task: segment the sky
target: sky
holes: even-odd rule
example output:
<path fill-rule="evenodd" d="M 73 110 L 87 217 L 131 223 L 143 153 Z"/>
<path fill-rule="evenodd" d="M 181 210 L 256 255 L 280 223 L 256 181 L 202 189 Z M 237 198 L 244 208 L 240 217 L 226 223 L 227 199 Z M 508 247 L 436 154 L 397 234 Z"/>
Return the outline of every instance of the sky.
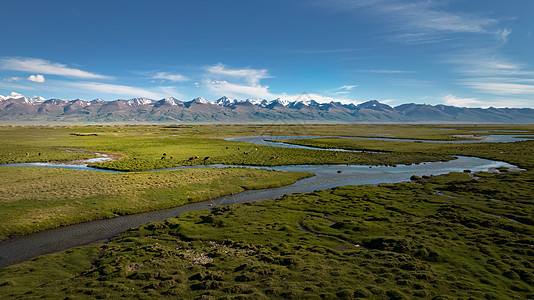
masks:
<path fill-rule="evenodd" d="M 408 103 L 442 104 L 466 107 L 534 107 L 534 0 L 467 0 L 463 1 L 401 0 L 252 0 L 143 1 L 129 0 L 99 1 L 76 1 L 0 0 L 1 24 L 0 35 L 0 95 L 20 94 L 30 97 L 91 100 L 97 98 L 109 100 L 143 97 L 154 99 L 173 97 L 186 101 L 200 96 L 212 101 L 224 96 L 239 99 L 284 99 L 295 101 L 305 93 L 319 102 L 340 101 L 344 103 L 359 103 L 374 99 L 392 106 Z"/>

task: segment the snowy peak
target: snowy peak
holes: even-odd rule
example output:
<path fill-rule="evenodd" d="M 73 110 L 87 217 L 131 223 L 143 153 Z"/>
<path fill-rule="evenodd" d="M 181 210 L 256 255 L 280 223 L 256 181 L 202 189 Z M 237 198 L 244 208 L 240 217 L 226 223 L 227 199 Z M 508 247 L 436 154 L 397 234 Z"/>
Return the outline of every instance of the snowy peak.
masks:
<path fill-rule="evenodd" d="M 223 106 L 228 106 L 235 103 L 236 101 L 235 99 L 231 99 L 225 96 L 224 96 L 220 98 L 215 102 L 216 105 Z"/>
<path fill-rule="evenodd" d="M 288 107 L 294 108 L 313 107 L 317 108 L 321 106 L 322 105 L 314 100 L 310 99 L 311 100 L 296 101 L 288 103 Z"/>
<path fill-rule="evenodd" d="M 91 105 L 91 103 L 87 101 L 80 99 L 77 99 L 73 100 L 69 101 L 69 102 L 71 105 L 82 106 L 87 106 Z"/>
<path fill-rule="evenodd" d="M 263 107 L 264 107 L 269 104 L 269 101 L 268 101 L 264 99 L 246 99 L 245 102 L 250 103 L 252 105 Z"/>
<path fill-rule="evenodd" d="M 15 92 L 11 92 L 11 94 L 6 96 L 0 95 L 0 102 L 6 101 L 10 99 L 18 100 L 23 102 L 27 104 L 37 104 L 42 103 L 46 100 L 44 97 L 36 96 L 33 98 L 29 98 Z"/>
<path fill-rule="evenodd" d="M 184 104 L 183 102 L 173 97 L 168 97 L 170 98 L 165 98 L 160 100 L 155 103 L 158 106 L 166 105 L 169 106 L 183 106 Z"/>
<path fill-rule="evenodd" d="M 197 97 L 199 98 L 196 98 L 190 101 L 190 102 L 198 104 L 211 104 L 211 102 L 207 100 L 202 97 Z"/>
<path fill-rule="evenodd" d="M 278 98 L 276 99 L 272 101 L 271 100 L 271 104 L 277 105 L 281 105 L 286 107 L 287 105 L 288 107 L 291 102 L 289 100 L 281 99 L 282 98 Z"/>
<path fill-rule="evenodd" d="M 11 92 L 11 94 L 6 96 L 4 96 L 0 95 L 0 99 L 4 100 L 13 99 L 20 99 L 25 98 L 24 96 L 20 94 L 15 92 Z"/>
<path fill-rule="evenodd" d="M 20 98 L 17 98 L 18 100 L 22 100 L 23 101 L 27 104 L 30 104 L 41 103 L 41 101 L 35 101 L 35 99 L 24 97 Z"/>
<path fill-rule="evenodd" d="M 43 122 L 68 122 L 111 123 L 115 122 L 184 123 L 193 122 L 230 124 L 239 123 L 263 123 L 275 120 L 300 121 L 311 121 L 320 123 L 343 122 L 353 123 L 364 122 L 440 122 L 473 123 L 534 123 L 534 109 L 496 108 L 462 108 L 453 106 L 420 104 L 403 104 L 393 108 L 376 100 L 372 100 L 358 105 L 335 102 L 325 103 L 312 100 L 300 101 L 253 99 L 239 100 L 223 97 L 214 102 L 210 102 L 203 98 L 197 98 L 185 103 L 175 98 L 166 98 L 156 101 L 145 98 L 135 98 L 128 100 L 105 101 L 98 99 L 87 101 L 79 99 L 71 100 L 50 99 L 45 101 L 40 97 L 28 98 L 16 93 L 0 97 L 0 122 L 12 124 Z"/>
<path fill-rule="evenodd" d="M 66 103 L 66 101 L 59 99 L 49 99 L 45 101 L 44 100 L 43 104 L 47 104 L 58 105 Z"/>
<path fill-rule="evenodd" d="M 150 99 L 144 98 L 134 98 L 129 100 L 128 99 L 127 103 L 132 106 L 150 105 L 154 103 L 154 101 Z"/>

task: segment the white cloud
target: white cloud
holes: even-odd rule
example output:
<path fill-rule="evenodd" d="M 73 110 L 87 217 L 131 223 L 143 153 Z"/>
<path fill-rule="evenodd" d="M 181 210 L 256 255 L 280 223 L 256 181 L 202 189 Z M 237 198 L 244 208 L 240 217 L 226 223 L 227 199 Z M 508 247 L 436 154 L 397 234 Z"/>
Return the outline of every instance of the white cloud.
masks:
<path fill-rule="evenodd" d="M 260 98 L 270 100 L 278 98 L 294 101 L 302 95 L 279 94 L 271 92 L 269 86 L 261 84 L 261 80 L 267 78 L 272 78 L 266 69 L 252 69 L 248 68 L 242 69 L 232 69 L 223 64 L 219 64 L 206 68 L 205 80 L 201 84 L 218 97 L 223 96 L 227 96 L 232 98 L 243 99 L 251 98 L 255 99 Z M 353 102 L 347 99 L 337 99 L 316 94 L 309 94 L 310 97 L 318 102 L 329 102 L 334 101 Z M 357 85 L 345 85 L 335 90 L 340 91 L 341 88 L 345 91 L 353 89 Z"/>
<path fill-rule="evenodd" d="M 475 98 L 460 98 L 455 96 L 451 94 L 448 94 L 442 99 L 445 104 L 448 105 L 460 107 L 480 107 L 485 103 Z"/>
<path fill-rule="evenodd" d="M 284 93 L 280 94 L 270 92 L 268 86 L 255 85 L 255 86 L 230 83 L 226 81 L 209 81 L 211 82 L 204 82 L 210 91 L 218 96 L 227 96 L 231 98 L 241 99 L 254 98 L 254 99 L 258 98 L 270 100 L 279 98 L 291 101 L 295 101 L 301 97 L 301 94 L 288 94 Z M 337 101 L 345 103 L 351 103 L 354 101 L 343 98 L 335 98 L 311 93 L 313 94 L 307 94 L 310 98 L 318 102 L 325 103 L 333 101 Z"/>
<path fill-rule="evenodd" d="M 353 89 L 354 88 L 359 86 L 357 85 L 344 85 L 340 87 L 335 90 L 344 90 L 348 91 Z"/>
<path fill-rule="evenodd" d="M 260 80 L 271 77 L 266 69 L 248 69 L 250 68 L 242 69 L 230 69 L 225 65 L 219 62 L 219 64 L 212 66 L 207 67 L 206 69 L 209 75 L 223 78 L 229 77 L 240 80 L 244 80 L 247 84 L 252 85 L 257 85 Z"/>
<path fill-rule="evenodd" d="M 505 29 L 500 29 L 495 32 L 496 37 L 504 44 L 505 43 L 507 43 L 508 39 L 508 37 L 512 32 L 513 31 L 507 28 L 503 28 Z"/>
<path fill-rule="evenodd" d="M 226 96 L 234 98 L 262 98 L 269 99 L 274 96 L 268 91 L 269 87 L 268 86 L 254 85 L 247 85 L 230 83 L 226 81 L 211 81 L 206 84 L 210 90 L 215 93 L 222 96 Z"/>
<path fill-rule="evenodd" d="M 534 95 L 534 85 L 502 82 L 484 81 L 467 81 L 462 84 L 477 90 L 481 92 L 492 94 L 501 95 Z"/>
<path fill-rule="evenodd" d="M 106 79 L 110 77 L 81 70 L 80 69 L 70 68 L 63 64 L 51 62 L 46 60 L 33 58 L 23 58 L 8 57 L 4 58 L 0 58 L 0 68 L 3 69 L 17 71 L 57 75 L 71 77 L 94 79 Z"/>
<path fill-rule="evenodd" d="M 156 90 L 149 90 L 141 88 L 123 85 L 108 84 L 104 83 L 92 82 L 57 82 L 68 89 L 76 88 L 74 89 L 81 89 L 89 91 L 95 91 L 102 94 L 112 94 L 119 95 L 122 97 L 127 97 L 131 96 L 136 97 L 144 97 L 153 99 L 157 99 L 161 98 L 168 97 L 171 91 L 175 96 L 177 94 L 172 87 L 161 87 Z"/>
<path fill-rule="evenodd" d="M 459 84 L 466 86 L 478 92 L 497 95 L 534 95 L 534 88 L 532 76 L 534 75 L 534 71 L 529 70 L 525 65 L 515 62 L 501 56 L 493 50 L 481 50 L 468 52 L 454 55 L 446 61 L 457 65 L 456 70 L 459 73 L 467 77 L 459 80 Z"/>
<path fill-rule="evenodd" d="M 441 99 L 445 105 L 450 105 L 460 107 L 478 107 L 482 108 L 495 107 L 513 107 L 517 108 L 522 107 L 532 107 L 532 99 L 520 99 L 516 97 L 510 98 L 497 98 L 489 100 L 480 100 L 476 98 L 462 98 L 449 94 Z"/>
<path fill-rule="evenodd" d="M 502 107 L 523 108 L 534 108 L 532 104 L 534 100 L 530 99 L 521 99 L 514 97 L 513 98 L 509 98 L 501 99 L 498 98 L 493 100 L 490 104 L 490 106 L 495 107 L 499 107 L 504 108 Z"/>
<path fill-rule="evenodd" d="M 30 75 L 30 76 L 26 78 L 20 77 L 13 77 L 4 79 L 4 81 L 13 82 L 18 81 L 25 80 L 25 79 L 29 81 L 38 82 L 40 83 L 45 82 L 45 79 L 43 75 Z"/>
<path fill-rule="evenodd" d="M 25 97 L 21 94 L 16 92 L 12 92 L 6 96 L 0 95 L 0 101 L 1 101 L 12 98 L 15 99 L 23 98 Z M 37 98 L 36 96 L 35 98 Z"/>
<path fill-rule="evenodd" d="M 269 87 L 260 84 L 261 79 L 270 78 L 267 69 L 252 69 L 248 68 L 240 69 L 233 69 L 221 63 L 205 68 L 206 72 L 203 84 L 205 86 L 213 93 L 217 95 L 222 95 L 235 98 L 263 98 L 268 99 L 272 97 L 272 95 L 269 91 Z"/>
<path fill-rule="evenodd" d="M 470 52 L 452 54 L 449 58 L 445 59 L 445 63 L 451 63 L 457 65 L 456 70 L 458 72 L 466 75 L 489 76 L 513 76 L 534 75 L 534 72 L 525 69 L 524 65 L 511 61 L 503 57 L 496 53 L 492 53 L 491 50 L 475 50 Z"/>
<path fill-rule="evenodd" d="M 43 75 L 31 75 L 26 79 L 30 81 L 42 83 L 45 82 L 45 79 Z"/>
<path fill-rule="evenodd" d="M 19 77 L 10 77 L 12 78 L 3 79 L 6 81 L 11 82 L 23 80 L 25 78 Z"/>
<path fill-rule="evenodd" d="M 469 14 L 451 11 L 445 6 L 448 1 L 406 0 L 319 0 L 317 4 L 341 11 L 345 11 L 349 10 L 359 14 L 372 15 L 378 20 L 390 26 L 391 30 L 394 34 L 397 41 L 414 43 L 439 42 L 444 41 L 442 34 L 467 33 L 487 34 L 492 33 L 490 27 L 498 23 L 496 19 L 489 18 L 479 14 Z"/>
<path fill-rule="evenodd" d="M 172 74 L 165 72 L 159 72 L 152 76 L 152 79 L 160 79 L 167 80 L 175 82 L 180 82 L 187 81 L 190 79 L 185 76 L 180 74 Z"/>

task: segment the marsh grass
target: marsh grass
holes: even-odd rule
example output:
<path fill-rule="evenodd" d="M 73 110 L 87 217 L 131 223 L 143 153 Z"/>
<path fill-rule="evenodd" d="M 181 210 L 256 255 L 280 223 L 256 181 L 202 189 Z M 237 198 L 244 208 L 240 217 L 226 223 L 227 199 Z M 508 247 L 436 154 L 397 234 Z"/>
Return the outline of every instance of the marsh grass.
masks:
<path fill-rule="evenodd" d="M 324 138 L 322 145 L 318 141 L 300 140 L 295 143 L 316 143 L 312 146 L 327 147 L 334 144 L 360 150 L 389 151 L 388 156 L 375 153 L 327 153 L 323 151 L 267 147 L 223 140 L 223 137 L 250 135 L 303 135 L 381 136 L 403 138 L 458 140 L 451 135 L 473 134 L 473 131 L 498 130 L 518 130 L 525 134 L 533 132 L 530 125 L 460 126 L 370 125 L 307 125 L 303 126 L 219 125 L 205 125 L 191 126 L 187 125 L 157 126 L 144 125 L 136 126 L 118 125 L 110 126 L 0 126 L 0 163 L 62 161 L 82 159 L 95 156 L 87 153 L 66 152 L 59 149 L 70 149 L 117 154 L 124 158 L 118 161 L 94 164 L 95 167 L 127 171 L 135 171 L 170 168 L 185 165 L 212 164 L 280 165 L 301 164 L 343 164 L 390 165 L 451 159 L 436 145 L 381 141 L 369 141 L 359 140 L 356 145 L 350 140 L 332 142 Z M 497 131 L 477 134 L 505 134 L 506 132 Z M 453 128 L 456 130 L 441 130 L 437 128 Z"/>
<path fill-rule="evenodd" d="M 294 172 L 290 173 L 253 169 L 235 168 L 213 169 L 193 169 L 144 173 L 133 173 L 121 174 L 46 168 L 28 168 L 6 167 L 0 169 L 0 175 L 3 179 L 3 183 L 0 187 L 0 237 L 4 238 L 11 235 L 25 234 L 64 225 L 127 214 L 162 209 L 214 198 L 224 195 L 233 194 L 249 189 L 267 188 L 290 184 L 312 174 Z"/>
<path fill-rule="evenodd" d="M 0 293 L 12 297 L 29 296 L 91 298 L 116 298 L 120 297 L 161 298 L 234 297 L 249 298 L 351 298 L 401 299 L 442 297 L 451 298 L 470 298 L 519 299 L 531 297 L 534 292 L 533 227 L 493 216 L 490 212 L 495 212 L 488 201 L 474 194 L 469 198 L 452 198 L 434 194 L 448 185 L 471 180 L 462 173 L 430 177 L 421 183 L 405 183 L 374 186 L 348 186 L 305 194 L 288 195 L 276 200 L 218 207 L 211 210 L 190 212 L 160 223 L 152 223 L 127 231 L 105 245 L 93 245 L 39 258 L 0 270 Z M 488 176 L 488 185 L 502 179 Z M 508 206 L 509 213 L 515 213 L 518 209 Z M 353 246 L 346 241 L 366 247 Z M 39 279 L 31 282 L 32 275 Z"/>
<path fill-rule="evenodd" d="M 434 176 L 413 177 L 413 182 L 372 186 L 348 186 L 305 194 L 287 195 L 279 199 L 217 208 L 187 213 L 160 223 L 151 223 L 123 233 L 106 244 L 91 245 L 37 258 L 0 270 L 0 294 L 4 298 L 157 298 L 240 298 L 244 299 L 291 298 L 458 299 L 534 299 L 533 200 L 534 142 L 460 145 L 322 139 L 311 141 L 324 147 L 379 151 L 381 156 L 429 157 L 447 155 L 469 155 L 510 162 L 528 170 L 520 172 L 476 173 L 463 172 Z M 203 169 L 121 174 L 108 174 L 37 168 L 0 168 L 2 179 L 0 221 L 4 234 L 40 231 L 36 224 L 52 228 L 64 221 L 79 222 L 82 207 L 93 218 L 129 213 L 141 207 L 176 206 L 189 196 L 198 199 L 249 188 L 258 188 L 291 182 L 306 175 L 241 169 Z M 282 126 L 176 126 L 0 127 L 0 153 L 8 152 L 13 147 L 33 147 L 37 149 L 80 149 L 122 154 L 126 159 L 124 169 L 147 168 L 165 153 L 176 161 L 185 161 L 192 156 L 210 156 L 211 163 L 264 163 L 271 149 L 207 138 L 212 137 L 265 134 L 278 135 L 302 134 L 302 127 Z M 397 137 L 443 139 L 453 134 L 470 134 L 474 130 L 533 130 L 531 125 L 441 126 L 455 131 L 432 129 L 439 126 L 306 125 L 307 134 L 372 136 L 387 134 Z M 288 153 L 287 161 L 326 161 L 330 158 L 298 150 Z M 237 147 L 249 152 L 247 157 L 237 156 Z M 132 168 L 134 158 L 144 162 Z"/>

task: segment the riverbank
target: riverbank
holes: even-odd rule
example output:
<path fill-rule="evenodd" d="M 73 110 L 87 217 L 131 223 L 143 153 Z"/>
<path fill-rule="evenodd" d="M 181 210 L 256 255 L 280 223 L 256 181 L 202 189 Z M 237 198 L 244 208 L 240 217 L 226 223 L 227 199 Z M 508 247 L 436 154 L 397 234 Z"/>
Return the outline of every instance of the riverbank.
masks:
<path fill-rule="evenodd" d="M 162 207 L 157 211 L 142 214 L 143 204 L 136 200 L 137 195 L 134 191 L 138 189 L 150 191 L 153 186 L 159 186 L 158 181 L 173 182 L 175 177 L 188 178 L 187 174 L 174 173 L 183 170 L 137 173 L 113 174 L 106 173 L 102 176 L 97 176 L 99 172 L 88 172 L 72 171 L 72 177 L 78 177 L 80 182 L 88 185 L 87 191 L 94 192 L 92 178 L 100 180 L 101 188 L 107 180 L 114 181 L 121 178 L 120 190 L 113 184 L 104 199 L 115 199 L 113 203 L 123 205 L 120 219 L 114 218 L 97 221 L 89 220 L 85 223 L 56 229 L 15 239 L 0 242 L 0 267 L 44 254 L 56 252 L 70 248 L 112 238 L 124 230 L 151 222 L 160 222 L 166 219 L 191 210 L 213 208 L 222 205 L 250 202 L 260 200 L 277 198 L 287 194 L 304 193 L 346 185 L 357 184 L 375 184 L 408 181 L 414 175 L 425 176 L 459 172 L 469 169 L 474 173 L 502 168 L 513 170 L 515 167 L 506 163 L 466 157 L 461 157 L 448 162 L 437 162 L 418 165 L 404 165 L 393 167 L 376 167 L 339 165 L 333 166 L 320 166 L 306 165 L 273 167 L 274 171 L 263 170 L 258 167 L 240 168 L 242 172 L 250 171 L 249 175 L 238 180 L 238 184 L 245 178 L 245 183 L 250 181 L 251 177 L 259 175 L 253 171 L 278 172 L 262 179 L 260 184 L 236 194 L 237 188 L 228 195 L 192 205 L 179 206 L 187 203 L 201 201 L 201 198 L 184 198 L 192 192 L 208 195 L 224 194 L 230 186 L 220 181 L 217 186 L 196 184 L 197 188 L 192 191 L 177 187 L 173 189 L 154 190 L 149 194 L 152 198 L 144 197 L 140 199 L 152 199 L 149 208 Z M 65 216 L 65 222 L 75 217 L 86 217 L 93 218 L 110 206 L 99 202 L 91 202 L 76 200 L 82 210 L 77 215 L 69 211 Z M 16 225 L 22 222 L 35 222 L 37 216 L 42 215 L 40 207 L 21 217 L 15 214 L 12 207 L 7 225 L 0 225 L 12 230 L 17 229 Z M 199 169 L 186 169 L 190 172 L 197 170 L 216 170 L 211 173 L 188 173 L 204 177 L 217 176 L 217 171 L 232 169 L 213 169 L 209 167 L 203 167 Z M 67 187 L 61 190 L 67 195 L 83 189 L 78 185 L 73 191 Z M 277 187 L 288 180 L 284 177 L 294 178 L 292 184 Z M 145 183 L 140 187 L 131 182 L 146 182 L 145 178 L 151 178 L 149 184 Z M 121 201 L 120 191 L 128 191 L 129 197 L 123 196 L 126 200 Z M 51 178 L 52 171 L 45 173 L 41 170 L 35 170 L 40 174 Z M 53 218 L 48 219 L 49 222 L 58 222 L 60 215 L 56 213 Z M 73 201 L 67 200 L 64 206 L 73 207 Z M 180 207 L 166 209 L 164 205 Z M 117 214 L 118 209 L 114 208 L 110 213 Z M 298 180 L 311 174 L 315 176 Z M 42 198 L 47 193 L 41 191 Z M 25 192 L 19 197 L 27 197 Z M 12 199 L 16 195 L 6 195 Z M 53 182 L 52 187 L 60 183 Z M 81 200 L 83 195 L 77 195 Z M 18 181 L 16 176 L 13 180 Z"/>
<path fill-rule="evenodd" d="M 61 226 L 130 214 L 163 209 L 216 198 L 224 195 L 235 194 L 245 190 L 269 188 L 291 184 L 300 179 L 313 175 L 309 173 L 290 173 L 256 169 L 234 168 L 205 168 L 168 171 L 124 174 L 80 171 L 61 168 L 16 167 L 0 167 L 0 174 L 4 182 L 0 188 L 0 236 L 3 240 L 8 237 L 27 234 Z"/>

